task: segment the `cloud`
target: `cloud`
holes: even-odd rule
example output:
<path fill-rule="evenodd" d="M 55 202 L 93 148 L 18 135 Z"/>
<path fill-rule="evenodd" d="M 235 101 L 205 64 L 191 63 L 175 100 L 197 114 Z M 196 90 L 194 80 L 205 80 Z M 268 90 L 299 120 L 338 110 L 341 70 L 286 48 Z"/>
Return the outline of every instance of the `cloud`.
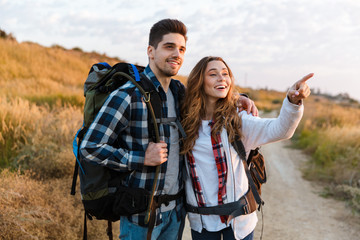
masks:
<path fill-rule="evenodd" d="M 50 1 L 46 0 L 32 1 L 28 0 L 18 1 L 0 0 L 0 27 L 6 31 L 13 33 L 19 41 L 30 40 L 45 45 L 59 44 L 69 48 L 77 46 L 85 50 L 103 52 L 129 61 L 147 64 L 146 50 L 149 30 L 154 23 L 163 18 L 178 18 L 188 26 L 188 38 L 186 59 L 180 73 L 187 74 L 199 59 L 206 55 L 220 55 L 229 63 L 237 77 L 243 80 L 247 74 L 248 84 L 256 82 L 259 86 L 270 85 L 276 87 L 290 85 L 281 79 L 291 79 L 295 75 L 301 75 L 312 69 L 318 71 L 319 80 L 315 83 L 324 86 L 330 81 L 336 86 L 336 79 L 345 76 L 349 79 L 355 79 L 360 73 L 360 44 L 360 2 L 351 0 L 335 0 L 331 1 L 313 0 L 276 0 L 270 1 L 248 0 L 223 0 L 220 5 L 218 1 L 194 1 L 180 0 L 171 4 L 166 0 L 150 1 L 146 0 L 128 1 L 76 1 L 70 0 Z"/>

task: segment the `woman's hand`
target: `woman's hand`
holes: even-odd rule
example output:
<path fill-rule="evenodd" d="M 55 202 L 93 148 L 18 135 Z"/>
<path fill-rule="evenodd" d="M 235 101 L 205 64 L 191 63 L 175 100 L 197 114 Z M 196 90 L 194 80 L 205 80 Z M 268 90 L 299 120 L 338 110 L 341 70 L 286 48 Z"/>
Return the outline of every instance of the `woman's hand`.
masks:
<path fill-rule="evenodd" d="M 309 87 L 306 82 L 308 82 L 306 81 L 312 77 L 313 77 L 314 73 L 310 73 L 302 78 L 302 79 L 296 82 L 289 90 L 287 94 L 287 96 L 290 102 L 294 104 L 301 105 L 303 99 L 307 98 L 310 94 L 311 92 Z"/>

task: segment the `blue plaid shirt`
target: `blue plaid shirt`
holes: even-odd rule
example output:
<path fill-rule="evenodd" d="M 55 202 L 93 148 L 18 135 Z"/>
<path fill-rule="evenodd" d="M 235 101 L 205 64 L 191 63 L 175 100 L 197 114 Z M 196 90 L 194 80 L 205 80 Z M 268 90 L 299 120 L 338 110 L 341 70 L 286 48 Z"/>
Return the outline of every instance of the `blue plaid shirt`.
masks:
<path fill-rule="evenodd" d="M 81 157 L 88 161 L 105 166 L 117 171 L 133 171 L 129 177 L 124 180 L 123 184 L 130 187 L 137 188 L 144 188 L 151 192 L 155 176 L 155 167 L 144 166 L 144 162 L 145 152 L 151 139 L 148 132 L 148 109 L 139 90 L 130 82 L 129 82 L 112 92 L 100 110 L 94 121 L 90 126 L 81 144 L 80 149 Z M 166 100 L 166 94 L 148 65 L 144 71 L 145 76 L 152 81 L 160 95 L 162 103 L 162 117 L 166 118 L 168 111 Z M 162 195 L 165 181 L 165 174 L 167 167 L 167 161 L 161 165 L 161 167 L 155 195 Z M 179 118 L 180 115 L 178 94 L 179 90 L 179 86 L 173 78 L 170 84 L 170 89 L 174 96 L 176 113 Z M 170 129 L 169 125 L 160 124 L 159 131 L 169 146 Z M 135 214 L 129 217 L 130 221 L 142 226 L 145 226 L 144 220 L 145 214 Z M 180 158 L 179 179 L 179 189 L 183 189 L 181 174 L 183 163 L 183 157 Z M 179 217 L 181 213 L 182 201 L 177 199 L 176 209 Z M 161 216 L 160 209 L 156 210 L 156 225 L 161 224 Z M 121 146 L 120 148 L 114 146 Z"/>

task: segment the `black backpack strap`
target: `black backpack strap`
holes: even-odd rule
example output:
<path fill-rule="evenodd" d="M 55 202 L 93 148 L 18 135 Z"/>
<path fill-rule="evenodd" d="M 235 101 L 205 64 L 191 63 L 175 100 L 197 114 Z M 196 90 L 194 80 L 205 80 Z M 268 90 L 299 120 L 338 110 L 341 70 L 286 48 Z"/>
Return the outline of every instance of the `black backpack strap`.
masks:
<path fill-rule="evenodd" d="M 140 73 L 141 79 L 140 84 L 148 96 L 148 101 L 145 99 L 148 109 L 148 129 L 149 135 L 155 143 L 159 142 L 160 138 L 159 133 L 159 124 L 156 120 L 161 119 L 162 113 L 162 102 L 159 94 L 155 87 L 151 81 L 151 80 L 146 77 L 144 73 Z M 152 232 L 155 225 L 155 215 L 156 205 L 154 201 L 154 195 L 156 187 L 156 182 L 160 172 L 160 165 L 156 167 L 155 174 L 155 180 L 153 184 L 152 189 L 150 201 L 146 213 L 145 220 L 148 224 L 147 240 L 151 239 Z"/>
<path fill-rule="evenodd" d="M 108 220 L 108 226 L 106 232 L 107 230 L 107 235 L 109 238 L 109 240 L 113 240 L 112 225 L 112 221 Z"/>
<path fill-rule="evenodd" d="M 177 89 L 178 103 L 179 104 L 178 107 L 180 109 L 182 105 L 183 101 L 185 97 L 185 86 L 179 81 L 175 81 L 176 85 L 177 85 Z M 176 123 L 178 127 L 178 129 L 183 139 L 187 138 L 186 137 L 186 134 L 181 124 L 181 119 L 177 118 L 176 121 Z M 179 109 L 178 115 L 181 115 Z"/>
<path fill-rule="evenodd" d="M 250 172 L 246 159 L 246 154 L 244 146 L 241 140 L 237 138 L 236 138 L 234 144 L 233 142 L 233 146 L 242 160 L 242 161 L 244 165 L 245 171 L 248 179 L 249 185 L 254 196 L 256 202 L 259 206 L 259 210 L 264 203 L 264 202 L 261 198 L 259 192 L 258 192 L 255 184 Z"/>
<path fill-rule="evenodd" d="M 158 143 L 160 140 L 159 131 L 159 127 L 156 120 L 157 118 L 161 118 L 161 106 L 162 106 L 160 97 L 155 88 L 150 80 L 145 77 L 145 79 L 137 81 L 135 80 L 127 74 L 122 72 L 117 72 L 111 77 L 115 79 L 125 77 L 135 85 L 139 90 L 143 96 L 148 109 L 149 114 L 148 119 L 150 118 L 152 123 L 149 122 L 149 130 L 150 126 L 154 128 L 153 135 L 150 131 L 151 136 L 155 136 L 155 143 Z M 150 200 L 147 211 L 146 210 L 145 222 L 149 224 L 147 238 L 149 239 L 151 238 L 151 234 L 155 224 L 155 219 L 154 221 L 155 216 L 154 199 L 154 195 L 156 187 L 156 183 L 160 172 L 160 165 L 156 167 L 155 172 L 154 183 L 152 187 L 151 195 Z"/>
<path fill-rule="evenodd" d="M 77 160 L 76 159 L 75 164 L 72 183 L 71 189 L 71 193 L 69 194 L 74 195 L 75 195 L 76 188 L 76 184 L 77 180 L 78 172 L 79 165 Z"/>
<path fill-rule="evenodd" d="M 168 206 L 171 201 L 179 199 L 185 196 L 185 190 L 183 189 L 177 193 L 173 195 L 168 195 L 168 194 L 156 196 L 154 198 L 155 203 L 157 208 L 164 204 L 167 206 Z"/>
<path fill-rule="evenodd" d="M 76 184 L 78 175 L 78 171 L 80 166 L 79 164 L 80 154 L 80 145 L 83 138 L 88 128 L 84 127 L 81 130 L 80 129 L 76 135 L 77 139 L 77 147 L 78 145 L 77 152 L 77 156 L 75 159 L 75 163 L 73 177 L 71 189 L 71 195 L 75 195 L 76 189 Z"/>
<path fill-rule="evenodd" d="M 84 227 L 83 236 L 83 240 L 87 240 L 87 214 L 85 210 L 84 217 Z"/>
<path fill-rule="evenodd" d="M 151 110 L 149 108 L 148 123 L 148 127 L 149 137 L 151 137 L 153 141 L 153 142 L 157 142 L 156 139 L 156 131 L 158 131 L 160 123 L 160 120 L 162 116 L 162 102 L 160 96 L 153 83 L 146 77 L 144 73 L 141 73 L 140 76 L 141 82 L 140 80 L 139 85 L 143 88 L 145 92 L 149 94 L 150 101 L 150 105 L 151 105 L 155 115 L 156 119 L 157 129 L 155 129 L 152 117 L 150 116 L 151 112 L 150 113 Z"/>
<path fill-rule="evenodd" d="M 251 191 L 251 189 L 249 189 L 249 191 L 243 196 L 238 200 L 233 202 L 228 203 L 210 207 L 198 207 L 192 206 L 188 204 L 185 204 L 185 208 L 187 212 L 190 212 L 198 214 L 206 215 L 210 215 L 231 216 L 231 218 L 234 218 L 238 216 L 243 215 L 249 214 L 255 211 L 256 211 L 256 204 L 253 199 L 254 199 L 254 197 Z"/>
<path fill-rule="evenodd" d="M 157 119 L 157 123 L 160 124 L 170 125 L 176 128 L 179 132 L 182 137 L 182 138 L 186 138 L 186 134 L 185 131 L 182 126 L 180 120 L 176 117 L 167 117 L 169 118 L 165 118 Z"/>
<path fill-rule="evenodd" d="M 181 107 L 182 102 L 185 97 L 185 86 L 179 81 L 175 81 L 176 84 L 178 89 L 178 93 L 177 91 L 179 104 Z"/>

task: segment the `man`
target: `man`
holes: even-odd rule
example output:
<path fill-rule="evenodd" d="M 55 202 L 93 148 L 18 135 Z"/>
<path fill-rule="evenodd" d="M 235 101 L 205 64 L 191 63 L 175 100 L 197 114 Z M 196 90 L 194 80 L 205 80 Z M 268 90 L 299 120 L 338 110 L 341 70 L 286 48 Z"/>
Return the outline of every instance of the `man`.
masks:
<path fill-rule="evenodd" d="M 112 93 L 91 125 L 80 147 L 81 157 L 88 161 L 105 166 L 118 171 L 134 171 L 123 181 L 123 185 L 133 188 L 144 188 L 150 192 L 156 180 L 156 188 L 153 195 L 175 200 L 163 202 L 152 214 L 154 218 L 154 228 L 150 239 L 162 239 L 171 240 L 181 236 L 185 214 L 183 207 L 181 194 L 183 189 L 182 172 L 183 159 L 179 155 L 179 132 L 176 126 L 161 123 L 159 129 L 162 140 L 158 143 L 153 143 L 148 133 L 147 108 L 140 92 L 133 84 L 127 83 Z M 162 110 L 163 118 L 175 117 L 180 119 L 179 92 L 183 91 L 184 86 L 171 78 L 177 74 L 183 62 L 186 49 L 187 33 L 186 25 L 177 20 L 165 19 L 154 24 L 150 31 L 149 44 L 147 51 L 149 62 L 143 73 L 147 78 L 151 80 L 158 92 L 162 101 Z M 120 239 L 145 239 L 147 235 L 149 224 L 146 220 L 146 214 L 142 212 L 126 217 L 122 216 L 120 220 Z M 244 98 L 243 105 L 250 106 L 257 111 L 252 105 L 252 101 Z M 160 166 L 159 178 L 155 179 L 155 166 Z"/>

